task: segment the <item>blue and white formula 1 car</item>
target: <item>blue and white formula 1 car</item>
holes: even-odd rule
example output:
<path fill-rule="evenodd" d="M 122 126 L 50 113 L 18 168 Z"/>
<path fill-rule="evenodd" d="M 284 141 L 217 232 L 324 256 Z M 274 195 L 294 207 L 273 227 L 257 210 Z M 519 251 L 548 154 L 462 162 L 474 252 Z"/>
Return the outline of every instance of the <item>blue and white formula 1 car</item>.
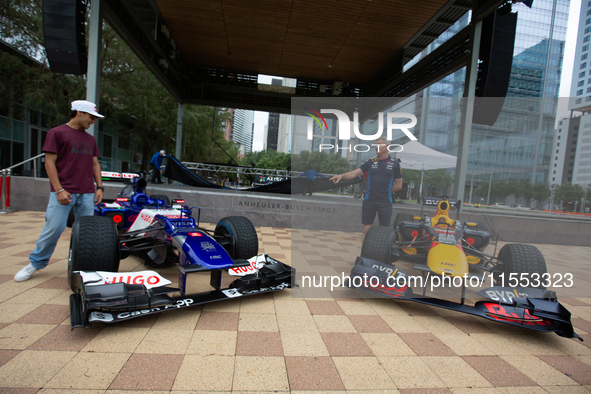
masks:
<path fill-rule="evenodd" d="M 144 192 L 145 179 L 133 179 L 133 192 L 128 201 L 119 201 L 117 207 L 101 203 L 94 215 L 80 218 L 73 224 L 68 265 L 68 280 L 73 293 L 70 297 L 71 327 L 88 327 L 94 322 L 112 323 L 140 316 L 238 297 L 281 290 L 292 287 L 296 272 L 293 268 L 264 254 L 258 256 L 258 238 L 253 225 L 247 218 L 239 216 L 226 217 L 220 220 L 213 231 L 201 228 L 191 215 L 192 210 L 175 202 L 169 207 L 163 201 L 147 197 Z M 153 271 L 118 273 L 120 259 L 128 257 L 131 253 L 146 254 L 154 265 L 172 261 L 178 264 L 178 287 L 171 287 L 172 282 Z"/>

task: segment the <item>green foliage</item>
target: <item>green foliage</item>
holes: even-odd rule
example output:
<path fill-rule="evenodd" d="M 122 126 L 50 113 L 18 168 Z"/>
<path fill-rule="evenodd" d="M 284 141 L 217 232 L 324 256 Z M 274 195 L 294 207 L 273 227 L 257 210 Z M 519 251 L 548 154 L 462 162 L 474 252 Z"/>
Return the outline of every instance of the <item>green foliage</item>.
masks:
<path fill-rule="evenodd" d="M 136 141 L 140 152 L 148 159 L 157 150 L 164 149 L 168 152 L 175 152 L 178 102 L 160 83 L 108 24 L 104 22 L 102 38 L 102 66 L 99 109 L 106 117 L 105 126 L 117 130 L 119 136 Z M 86 97 L 86 82 L 83 76 L 55 74 L 42 64 L 31 61 L 23 61 L 20 57 L 2 52 L 0 56 L 0 107 L 8 108 L 8 102 L 13 101 L 40 106 L 45 112 L 64 115 L 52 125 L 60 124 L 67 119 L 70 101 Z M 208 161 L 221 162 L 236 161 L 238 150 L 235 144 L 224 139 L 222 125 L 228 115 L 224 113 L 217 113 L 214 127 L 214 108 L 188 105 L 184 107 L 182 153 L 181 158 L 185 161 Z M 0 5 L 0 33 L 2 38 L 9 41 L 20 50 L 46 63 L 42 31 L 41 0 L 3 0 Z M 144 160 L 142 168 L 147 169 L 148 160 Z"/>
<path fill-rule="evenodd" d="M 0 37 L 5 41 L 9 42 L 14 46 L 22 50 L 32 57 L 39 57 L 42 45 L 43 47 L 42 34 L 42 0 L 3 0 L 0 3 Z"/>
<path fill-rule="evenodd" d="M 154 150 L 164 149 L 168 152 L 173 152 L 176 145 L 176 130 L 178 110 L 178 103 L 171 94 L 167 91 L 147 68 L 115 33 L 105 25 L 103 32 L 103 74 L 101 88 L 106 102 L 120 105 L 107 107 L 105 115 L 109 116 L 109 122 L 119 130 L 119 134 L 135 138 L 144 157 L 149 157 Z M 183 110 L 183 136 L 181 157 L 183 161 L 198 162 L 215 162 L 219 163 L 236 162 L 238 150 L 234 143 L 225 140 L 222 125 L 229 115 L 224 111 L 216 111 L 214 124 L 214 108 L 191 105 L 186 105 Z"/>
<path fill-rule="evenodd" d="M 425 172 L 424 181 L 426 184 L 434 186 L 442 189 L 451 185 L 453 180 L 451 176 L 443 169 L 439 169 Z"/>
<path fill-rule="evenodd" d="M 421 180 L 421 171 L 419 170 L 404 169 L 402 170 L 401 171 L 404 184 L 405 183 L 411 184 L 409 183 L 413 181 L 414 181 L 417 188 L 419 187 Z"/>
<path fill-rule="evenodd" d="M 350 166 L 347 160 L 339 155 L 316 151 L 314 152 L 303 151 L 299 154 L 292 155 L 292 169 L 295 171 L 305 171 L 311 168 L 320 173 L 327 174 L 337 174 L 350 171 Z"/>
<path fill-rule="evenodd" d="M 585 193 L 584 189 L 578 184 L 573 185 L 569 183 L 564 183 L 556 188 L 555 197 L 555 201 L 562 201 L 565 203 L 578 201 L 579 203 L 583 197 L 584 197 Z"/>
<path fill-rule="evenodd" d="M 504 179 L 503 180 L 497 181 L 493 181 L 491 188 L 491 197 L 493 196 L 500 200 L 503 200 L 508 196 L 514 192 L 511 189 L 511 185 L 510 185 L 508 180 Z"/>
<path fill-rule="evenodd" d="M 543 203 L 550 197 L 551 193 L 550 188 L 546 185 L 542 184 L 538 184 L 533 187 L 533 198 L 542 203 Z"/>
<path fill-rule="evenodd" d="M 289 154 L 279 152 L 272 150 L 267 151 L 249 152 L 241 161 L 241 165 L 250 167 L 267 169 L 288 170 L 291 164 L 291 155 Z"/>
<path fill-rule="evenodd" d="M 424 189 L 425 191 L 425 186 L 429 188 L 429 195 L 433 195 L 446 190 L 453 182 L 453 178 L 443 169 L 436 169 L 438 170 L 425 171 L 424 176 L 423 185 L 424 183 Z M 419 180 L 420 183 L 420 177 Z"/>
<path fill-rule="evenodd" d="M 529 206 L 532 200 L 536 200 L 541 203 L 545 202 L 550 196 L 550 190 L 548 186 L 543 184 L 533 185 L 528 180 L 515 181 L 517 180 L 503 180 L 499 181 L 493 181 L 491 187 L 491 192 L 490 197 L 493 202 L 495 198 L 502 200 L 513 193 L 518 203 L 520 199 L 524 200 L 525 205 Z M 474 194 L 485 198 L 488 194 L 489 182 L 487 182 L 474 190 Z"/>
<path fill-rule="evenodd" d="M 474 189 L 473 192 L 474 195 L 477 196 L 484 198 L 486 198 L 488 195 L 489 186 L 490 186 L 489 182 L 487 182 L 483 184 Z"/>
<path fill-rule="evenodd" d="M 521 188 L 525 202 L 526 206 L 529 206 L 531 201 L 534 197 L 534 185 L 532 185 L 529 181 L 523 180 L 519 183 L 521 184 Z"/>
<path fill-rule="evenodd" d="M 22 103 L 26 102 L 39 107 L 49 113 L 60 114 L 63 118 L 57 119 L 51 126 L 61 123 L 66 119 L 69 112 L 69 104 L 73 97 L 77 98 L 84 97 L 85 91 L 85 83 L 83 77 L 79 77 L 53 73 L 45 66 L 46 62 L 45 51 L 43 45 L 42 24 L 41 1 L 25 0 L 5 0 L 0 3 L 0 34 L 2 39 L 8 42 L 17 49 L 40 61 L 24 61 L 21 57 L 7 53 L 0 53 L 0 97 L 1 105 L 6 108 L 11 100 Z"/>
<path fill-rule="evenodd" d="M 225 111 L 208 107 L 192 105 L 186 105 L 184 109 L 183 126 L 183 150 L 182 157 L 183 161 L 196 162 L 208 162 L 238 164 L 238 156 L 239 144 L 225 140 L 224 135 L 223 123 L 228 120 L 229 114 Z M 214 126 L 214 113 L 215 111 L 215 133 L 212 140 L 212 133 Z"/>

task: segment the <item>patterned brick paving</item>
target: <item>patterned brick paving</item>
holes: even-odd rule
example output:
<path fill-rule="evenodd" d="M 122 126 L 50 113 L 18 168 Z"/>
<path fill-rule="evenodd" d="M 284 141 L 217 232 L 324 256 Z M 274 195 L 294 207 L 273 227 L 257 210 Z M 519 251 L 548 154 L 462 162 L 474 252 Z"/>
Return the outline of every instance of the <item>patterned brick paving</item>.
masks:
<path fill-rule="evenodd" d="M 339 392 L 376 393 L 489 393 L 555 392 L 574 393 L 591 392 L 591 279 L 589 273 L 591 247 L 536 245 L 545 256 L 550 275 L 574 274 L 574 287 L 555 287 L 560 301 L 571 312 L 574 327 L 587 342 L 563 338 L 553 334 L 537 333 L 430 306 L 374 297 L 340 287 L 332 289 L 330 281 L 317 287 L 311 286 L 157 315 L 145 316 L 116 325 L 96 324 L 88 329 L 70 330 L 68 300 L 70 292 L 66 278 L 69 230 L 64 233 L 49 266 L 27 282 L 16 283 L 11 278 L 26 263 L 44 221 L 42 212 L 17 212 L 0 218 L 0 392 L 20 394 L 47 393 L 191 393 L 195 392 L 240 393 L 294 392 L 301 393 Z M 316 231 L 258 227 L 260 250 L 298 268 L 298 283 L 302 285 L 302 276 L 347 276 L 360 248 L 360 234 L 334 231 Z M 140 260 L 133 256 L 121 262 L 121 270 L 145 270 Z M 176 282 L 176 267 L 156 268 L 158 272 Z M 401 261 L 399 266 L 412 271 L 412 263 Z M 457 294 L 447 292 L 445 297 L 456 298 Z"/>

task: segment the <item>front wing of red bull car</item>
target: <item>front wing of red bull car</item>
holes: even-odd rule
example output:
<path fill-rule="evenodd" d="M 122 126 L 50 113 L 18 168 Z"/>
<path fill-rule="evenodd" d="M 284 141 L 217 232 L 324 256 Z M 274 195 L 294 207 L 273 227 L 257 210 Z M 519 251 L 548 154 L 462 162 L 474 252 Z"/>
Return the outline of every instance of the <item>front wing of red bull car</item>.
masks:
<path fill-rule="evenodd" d="M 240 297 L 282 290 L 294 286 L 295 270 L 290 266 L 258 252 L 258 237 L 253 225 L 247 218 L 240 216 L 225 217 L 218 222 L 214 231 L 201 228 L 191 215 L 191 210 L 184 207 L 179 209 L 142 210 L 133 226 L 126 233 L 118 234 L 117 225 L 111 218 L 102 216 L 89 216 L 80 218 L 75 222 L 72 232 L 68 265 L 68 280 L 73 293 L 70 298 L 71 327 L 89 327 L 93 322 L 113 323 L 141 316 Z M 120 260 L 136 253 L 148 253 L 155 264 L 173 261 L 178 265 L 178 284 L 151 270 L 128 272 L 118 272 Z"/>

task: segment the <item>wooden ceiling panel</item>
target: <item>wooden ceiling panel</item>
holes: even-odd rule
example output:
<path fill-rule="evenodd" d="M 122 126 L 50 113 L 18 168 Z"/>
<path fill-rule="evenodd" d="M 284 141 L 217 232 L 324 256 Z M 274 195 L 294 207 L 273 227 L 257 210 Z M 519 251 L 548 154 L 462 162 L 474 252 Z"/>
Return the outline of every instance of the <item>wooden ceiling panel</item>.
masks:
<path fill-rule="evenodd" d="M 337 80 L 359 83 L 366 82 L 430 20 L 447 4 L 449 0 L 324 0 L 320 1 L 304 0 L 199 0 L 181 3 L 177 0 L 154 0 L 179 49 L 183 61 L 193 65 L 216 67 L 228 67 L 232 69 L 326 80 Z"/>
<path fill-rule="evenodd" d="M 227 40 L 224 21 L 220 2 L 210 2 L 204 1 L 186 2 L 182 7 L 178 7 L 178 2 L 173 0 L 159 0 L 157 4 L 166 25 L 170 31 L 183 60 L 189 64 L 204 65 L 214 64 L 219 67 L 232 67 L 227 54 Z"/>
<path fill-rule="evenodd" d="M 323 79 L 326 72 L 329 68 L 332 58 L 315 56 L 310 54 L 292 53 L 286 53 L 284 52 L 279 70 L 282 75 L 286 75 L 298 77 L 305 77 L 315 79 Z"/>

